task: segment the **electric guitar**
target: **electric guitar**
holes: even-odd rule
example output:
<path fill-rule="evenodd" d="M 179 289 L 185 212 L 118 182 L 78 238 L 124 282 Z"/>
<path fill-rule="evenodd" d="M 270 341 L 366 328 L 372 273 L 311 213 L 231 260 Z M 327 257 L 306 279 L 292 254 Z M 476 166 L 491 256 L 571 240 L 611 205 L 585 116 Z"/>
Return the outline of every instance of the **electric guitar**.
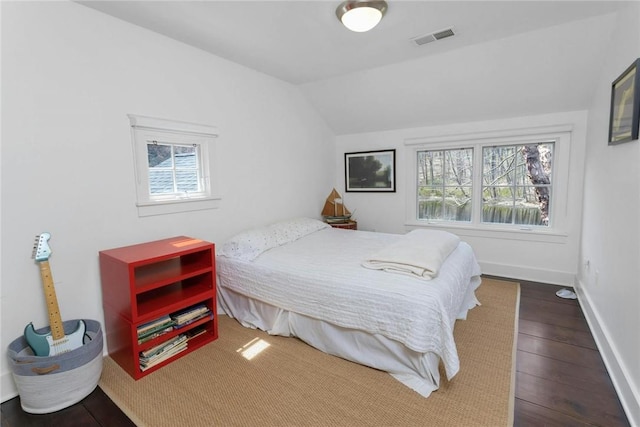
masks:
<path fill-rule="evenodd" d="M 51 237 L 50 233 L 45 232 L 36 237 L 36 241 L 33 250 L 32 257 L 39 264 L 49 319 L 50 332 L 43 334 L 37 333 L 32 323 L 30 323 L 25 327 L 24 334 L 26 340 L 36 356 L 53 356 L 73 350 L 83 345 L 83 339 L 86 329 L 86 325 L 83 320 L 79 320 L 77 325 L 75 331 L 68 335 L 65 335 L 62 321 L 56 296 L 48 259 L 51 253 L 50 249 L 47 242 Z"/>

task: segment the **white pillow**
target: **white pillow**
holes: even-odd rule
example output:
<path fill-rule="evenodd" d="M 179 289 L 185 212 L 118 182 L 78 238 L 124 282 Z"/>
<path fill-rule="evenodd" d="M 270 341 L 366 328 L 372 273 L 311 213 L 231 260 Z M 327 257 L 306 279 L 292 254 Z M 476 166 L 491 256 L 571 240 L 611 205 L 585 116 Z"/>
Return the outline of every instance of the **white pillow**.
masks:
<path fill-rule="evenodd" d="M 257 228 L 240 233 L 223 244 L 220 254 L 227 257 L 251 261 L 265 251 L 278 245 L 275 235 L 266 228 Z"/>
<path fill-rule="evenodd" d="M 283 221 L 267 226 L 248 230 L 233 237 L 222 245 L 220 255 L 228 257 L 251 261 L 267 250 L 296 240 L 311 233 L 330 226 L 323 222 L 314 219 L 301 217 Z"/>
<path fill-rule="evenodd" d="M 268 227 L 274 234 L 279 245 L 281 245 L 292 242 L 300 238 L 319 230 L 330 227 L 327 223 L 315 219 L 304 217 L 300 217 L 298 218 L 290 219 L 273 224 Z"/>

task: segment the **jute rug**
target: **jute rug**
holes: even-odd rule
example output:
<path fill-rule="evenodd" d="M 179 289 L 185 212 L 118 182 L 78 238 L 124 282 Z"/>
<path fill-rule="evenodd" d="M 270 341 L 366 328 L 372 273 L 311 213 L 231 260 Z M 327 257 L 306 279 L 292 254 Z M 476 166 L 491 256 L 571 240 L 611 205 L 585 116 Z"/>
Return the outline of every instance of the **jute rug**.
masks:
<path fill-rule="evenodd" d="M 460 372 L 449 382 L 442 371 L 441 388 L 426 399 L 385 373 L 325 354 L 293 338 L 278 337 L 240 326 L 236 321 L 225 316 L 219 316 L 219 339 L 136 382 L 110 358 L 106 357 L 99 386 L 137 425 L 153 427 L 172 426 L 466 426 L 505 426 L 512 425 L 515 354 L 515 340 L 518 317 L 519 284 L 485 279 L 476 293 L 482 304 L 470 311 L 467 320 L 456 321 L 455 334 L 461 365 Z M 270 346 L 250 360 L 245 359 L 237 350 L 256 339 L 266 341 Z"/>

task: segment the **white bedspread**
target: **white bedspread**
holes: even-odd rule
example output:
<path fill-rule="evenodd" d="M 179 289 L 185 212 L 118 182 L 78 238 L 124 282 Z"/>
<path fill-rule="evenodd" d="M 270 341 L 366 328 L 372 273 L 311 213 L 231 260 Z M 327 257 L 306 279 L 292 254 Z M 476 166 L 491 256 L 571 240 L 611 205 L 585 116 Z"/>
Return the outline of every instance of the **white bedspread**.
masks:
<path fill-rule="evenodd" d="M 379 334 L 402 343 L 412 350 L 423 353 L 432 352 L 442 358 L 448 377 L 453 377 L 460 367 L 453 335 L 453 327 L 458 314 L 478 304 L 477 300 L 465 300 L 470 282 L 477 286 L 480 280 L 472 281 L 471 277 L 480 275 L 480 270 L 472 250 L 468 244 L 460 242 L 443 264 L 437 277 L 429 281 L 412 277 L 363 268 L 362 264 L 367 255 L 395 243 L 401 235 L 327 228 L 313 233 L 288 244 L 270 249 L 251 261 L 217 256 L 217 267 L 219 285 L 241 294 L 299 314 L 326 321 L 339 326 Z"/>
<path fill-rule="evenodd" d="M 395 243 L 390 245 L 375 253 L 365 260 L 362 265 L 367 268 L 382 270 L 394 273 L 407 274 L 429 280 L 437 276 L 443 262 L 458 245 L 460 240 L 457 235 L 439 230 L 429 230 L 415 229 L 404 235 Z"/>

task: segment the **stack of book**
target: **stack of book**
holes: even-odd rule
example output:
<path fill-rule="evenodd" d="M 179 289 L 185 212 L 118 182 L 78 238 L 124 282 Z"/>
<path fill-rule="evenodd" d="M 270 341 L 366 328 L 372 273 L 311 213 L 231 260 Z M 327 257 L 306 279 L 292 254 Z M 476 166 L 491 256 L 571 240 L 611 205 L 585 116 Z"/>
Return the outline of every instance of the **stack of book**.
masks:
<path fill-rule="evenodd" d="M 138 344 L 141 344 L 145 342 L 155 338 L 167 332 L 172 331 L 175 324 L 175 321 L 168 315 L 159 318 L 154 320 L 150 322 L 144 324 L 137 327 Z"/>
<path fill-rule="evenodd" d="M 141 352 L 139 357 L 140 369 L 144 371 L 165 360 L 187 349 L 188 336 L 181 334 L 158 345 Z"/>
<path fill-rule="evenodd" d="M 213 314 L 207 306 L 203 304 L 198 304 L 200 305 L 193 306 L 179 312 L 174 313 L 170 315 L 170 316 L 174 323 L 173 327 L 176 329 L 179 329 L 201 319 L 206 318 L 213 318 Z"/>
<path fill-rule="evenodd" d="M 199 304 L 169 315 L 166 315 L 137 327 L 138 343 L 141 344 L 168 332 L 182 328 L 204 318 L 213 318 L 213 312 L 204 304 Z M 139 353 L 139 359 L 140 369 L 144 371 L 161 362 L 187 349 L 187 341 L 207 332 L 206 325 L 199 325 L 201 326 L 171 338 L 159 344 Z"/>

